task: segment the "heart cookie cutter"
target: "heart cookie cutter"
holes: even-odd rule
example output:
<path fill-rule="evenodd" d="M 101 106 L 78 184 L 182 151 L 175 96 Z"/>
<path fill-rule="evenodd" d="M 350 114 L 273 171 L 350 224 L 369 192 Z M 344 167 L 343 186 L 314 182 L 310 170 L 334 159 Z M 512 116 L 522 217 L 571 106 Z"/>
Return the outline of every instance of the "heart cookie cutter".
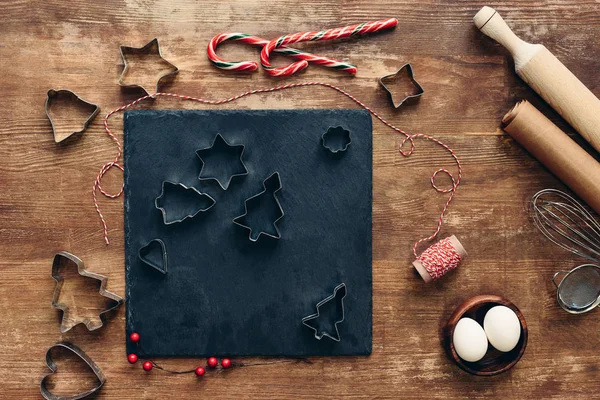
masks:
<path fill-rule="evenodd" d="M 122 298 L 106 289 L 108 278 L 102 275 L 86 271 L 84 267 L 83 261 L 76 256 L 65 251 L 63 251 L 56 254 L 53 261 L 52 270 L 52 277 L 57 282 L 52 299 L 52 307 L 61 310 L 63 313 L 60 329 L 61 333 L 65 333 L 75 326 L 83 323 L 90 332 L 102 328 L 106 314 L 120 306 L 123 302 Z M 99 313 L 98 318 L 85 318 L 70 322 L 70 306 L 60 302 L 60 295 L 64 282 L 64 278 L 59 274 L 64 261 L 70 262 L 75 264 L 79 275 L 85 277 L 94 279 L 100 282 L 98 293 L 102 296 L 110 299 L 112 304 Z"/>
<path fill-rule="evenodd" d="M 40 383 L 40 387 L 41 395 L 47 400 L 73 400 L 82 399 L 100 390 L 106 381 L 106 377 L 95 363 L 83 350 L 71 343 L 67 342 L 59 342 L 48 349 L 46 353 L 46 364 L 52 372 L 43 377 Z M 71 395 L 56 395 L 50 392 L 47 386 L 47 379 L 57 372 L 57 366 L 52 357 L 52 350 L 56 348 L 62 348 L 68 350 L 86 363 L 98 379 L 98 384 L 93 388 L 87 391 Z"/>

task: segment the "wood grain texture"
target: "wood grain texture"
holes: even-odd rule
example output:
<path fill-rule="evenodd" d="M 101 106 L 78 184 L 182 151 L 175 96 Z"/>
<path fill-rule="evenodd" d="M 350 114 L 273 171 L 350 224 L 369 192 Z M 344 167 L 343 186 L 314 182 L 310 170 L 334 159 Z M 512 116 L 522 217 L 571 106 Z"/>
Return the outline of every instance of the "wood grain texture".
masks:
<path fill-rule="evenodd" d="M 545 241 L 527 217 L 528 201 L 537 190 L 548 187 L 565 188 L 541 165 L 499 129 L 501 118 L 517 100 L 524 97 L 568 134 L 574 131 L 516 76 L 509 53 L 474 27 L 471 18 L 483 4 L 469 0 L 380 1 L 340 0 L 260 2 L 255 0 L 219 1 L 124 0 L 90 1 L 2 1 L 0 48 L 0 120 L 0 248 L 3 282 L 0 286 L 0 399 L 39 399 L 39 381 L 47 372 L 43 359 L 47 348 L 61 339 L 70 340 L 86 351 L 105 372 L 107 381 L 98 399 L 155 399 L 211 397 L 232 399 L 419 398 L 591 399 L 600 393 L 599 310 L 583 315 L 568 315 L 556 303 L 552 274 L 584 262 Z M 123 201 L 100 199 L 113 243 L 105 248 L 100 223 L 92 206 L 91 186 L 101 165 L 113 157 L 116 150 L 97 118 L 83 136 L 64 145 L 55 145 L 43 107 L 47 89 L 64 87 L 101 106 L 103 113 L 140 96 L 140 91 L 122 89 L 116 83 L 122 69 L 119 45 L 141 46 L 156 36 L 161 42 L 163 55 L 182 70 L 164 90 L 219 99 L 256 87 L 311 80 L 332 82 L 348 90 L 407 131 L 435 134 L 456 150 L 464 165 L 465 177 L 447 217 L 442 235 L 456 234 L 470 255 L 465 264 L 438 282 L 426 286 L 410 266 L 413 241 L 432 232 L 445 195 L 433 192 L 427 180 L 438 167 L 453 168 L 450 157 L 432 143 L 418 141 L 416 154 L 406 159 L 396 151 L 401 137 L 374 121 L 373 280 L 373 355 L 367 358 L 314 358 L 312 366 L 302 363 L 241 369 L 198 381 L 194 375 L 174 376 L 143 372 L 140 365 L 130 366 L 125 357 L 125 307 L 96 332 L 89 332 L 81 325 L 61 336 L 58 312 L 49 306 L 55 284 L 50 275 L 53 254 L 66 249 L 83 259 L 87 269 L 109 277 L 109 290 L 124 296 Z M 303 48 L 358 64 L 356 78 L 313 66 L 300 75 L 279 81 L 259 74 L 229 74 L 211 67 L 204 48 L 212 36 L 223 31 L 238 31 L 270 37 L 297 31 L 332 27 L 395 16 L 400 20 L 396 31 L 341 42 L 306 44 Z M 462 371 L 447 358 L 440 341 L 441 328 L 458 304 L 477 294 L 495 294 L 511 300 L 523 312 L 529 327 L 529 344 L 521 361 L 510 372 L 494 377 L 475 377 Z M 546 45 L 595 95 L 600 94 L 600 4 L 599 0 L 510 1 L 493 4 L 521 39 Z M 350 101 L 325 88 L 306 88 L 248 98 L 221 108 L 294 108 L 355 107 Z M 375 79 L 396 70 L 409 61 L 426 92 L 418 104 L 395 111 Z M 226 59 L 258 59 L 258 50 L 227 43 L 218 52 Z M 121 174 L 111 170 L 104 181 L 105 190 L 117 191 L 122 183 Z M 152 108 L 195 108 L 199 106 L 161 98 Z M 63 388 L 79 387 L 81 374 L 73 372 L 62 376 Z M 165 367 L 190 368 L 199 360 L 164 360 Z M 120 131 L 122 118 L 111 121 L 116 131 Z"/>

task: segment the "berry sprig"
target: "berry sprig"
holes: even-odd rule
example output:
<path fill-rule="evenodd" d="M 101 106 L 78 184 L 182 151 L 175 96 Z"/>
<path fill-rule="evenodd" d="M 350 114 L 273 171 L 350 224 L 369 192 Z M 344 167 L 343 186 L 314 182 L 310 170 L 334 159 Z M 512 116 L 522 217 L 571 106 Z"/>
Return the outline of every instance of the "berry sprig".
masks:
<path fill-rule="evenodd" d="M 178 374 L 195 373 L 196 376 L 201 377 L 205 375 L 207 370 L 212 370 L 217 372 L 228 369 L 236 365 L 228 358 L 222 358 L 220 361 L 220 369 L 219 366 L 219 360 L 215 357 L 208 357 L 206 366 L 199 366 L 193 370 L 175 371 L 164 368 L 153 361 L 147 360 L 143 362 L 142 367 L 146 372 L 150 372 L 154 368 L 170 373 Z M 132 332 L 129 337 L 130 341 L 139 345 L 140 335 L 136 332 Z M 135 364 L 139 359 L 136 353 L 132 353 L 127 355 L 128 362 L 131 364 Z M 242 364 L 239 364 L 240 367 Z"/>

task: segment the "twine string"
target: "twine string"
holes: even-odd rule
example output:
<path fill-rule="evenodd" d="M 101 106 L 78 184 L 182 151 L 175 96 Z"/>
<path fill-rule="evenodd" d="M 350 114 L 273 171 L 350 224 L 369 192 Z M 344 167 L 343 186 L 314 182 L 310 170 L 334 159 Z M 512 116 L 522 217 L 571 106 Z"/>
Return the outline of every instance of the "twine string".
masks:
<path fill-rule="evenodd" d="M 306 358 L 291 358 L 287 359 L 283 359 L 270 361 L 266 361 L 251 363 L 236 362 L 232 362 L 230 370 L 231 369 L 235 368 L 263 366 L 287 363 L 301 363 L 312 364 L 312 361 Z M 195 373 L 196 369 L 174 370 L 164 367 L 152 360 L 147 360 L 152 364 L 154 368 L 158 369 L 167 373 L 181 375 L 179 374 L 184 374 Z M 209 371 L 213 371 L 219 373 L 228 370 L 222 367 L 216 367 L 214 368 L 210 368 Z"/>
<path fill-rule="evenodd" d="M 418 259 L 417 248 L 423 242 L 434 239 L 439 233 L 443 223 L 443 219 L 447 211 L 462 178 L 462 166 L 458 158 L 452 149 L 438 139 L 424 134 L 409 134 L 387 121 L 375 111 L 346 91 L 332 84 L 323 82 L 301 82 L 266 88 L 257 89 L 244 92 L 235 96 L 218 100 L 211 100 L 173 93 L 166 93 L 160 92 L 138 98 L 130 103 L 113 110 L 104 117 L 104 125 L 106 132 L 117 146 L 117 153 L 112 161 L 105 163 L 100 170 L 93 184 L 92 192 L 95 209 L 102 223 L 105 243 L 109 245 L 108 227 L 104 217 L 99 207 L 97 196 L 98 190 L 106 197 L 113 199 L 119 197 L 123 194 L 124 184 L 116 195 L 108 193 L 102 189 L 101 182 L 102 178 L 113 166 L 124 172 L 124 168 L 118 162 L 122 154 L 122 147 L 120 142 L 111 130 L 108 123 L 109 118 L 116 113 L 129 109 L 146 100 L 161 97 L 166 97 L 187 100 L 210 105 L 219 105 L 229 103 L 250 95 L 262 93 L 267 93 L 301 87 L 320 86 L 332 89 L 344 95 L 369 112 L 383 124 L 404 136 L 398 151 L 405 157 L 412 155 L 415 149 L 414 139 L 419 137 L 433 142 L 445 149 L 452 156 L 457 168 L 457 174 L 456 178 L 448 169 L 440 168 L 434 172 L 430 180 L 432 187 L 439 193 L 450 193 L 441 212 L 436 229 L 432 235 L 418 240 L 413 247 L 413 252 Z M 445 189 L 436 185 L 436 178 L 439 173 L 445 173 L 451 179 L 451 186 Z M 411 143 L 408 150 L 404 150 L 404 146 L 407 142 Z"/>

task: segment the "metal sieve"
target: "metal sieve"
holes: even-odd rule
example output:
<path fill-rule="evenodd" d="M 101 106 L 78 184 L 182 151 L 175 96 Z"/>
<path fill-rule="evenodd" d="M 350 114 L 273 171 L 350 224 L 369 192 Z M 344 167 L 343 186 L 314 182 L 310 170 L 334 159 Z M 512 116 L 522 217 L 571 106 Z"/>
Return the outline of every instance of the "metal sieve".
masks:
<path fill-rule="evenodd" d="M 557 288 L 557 300 L 560 306 L 566 311 L 570 313 L 577 314 L 584 313 L 591 310 L 600 304 L 600 266 L 592 264 L 585 264 L 576 267 L 569 271 L 560 271 L 553 275 L 552 281 Z M 562 276 L 559 283 L 556 279 Z"/>

